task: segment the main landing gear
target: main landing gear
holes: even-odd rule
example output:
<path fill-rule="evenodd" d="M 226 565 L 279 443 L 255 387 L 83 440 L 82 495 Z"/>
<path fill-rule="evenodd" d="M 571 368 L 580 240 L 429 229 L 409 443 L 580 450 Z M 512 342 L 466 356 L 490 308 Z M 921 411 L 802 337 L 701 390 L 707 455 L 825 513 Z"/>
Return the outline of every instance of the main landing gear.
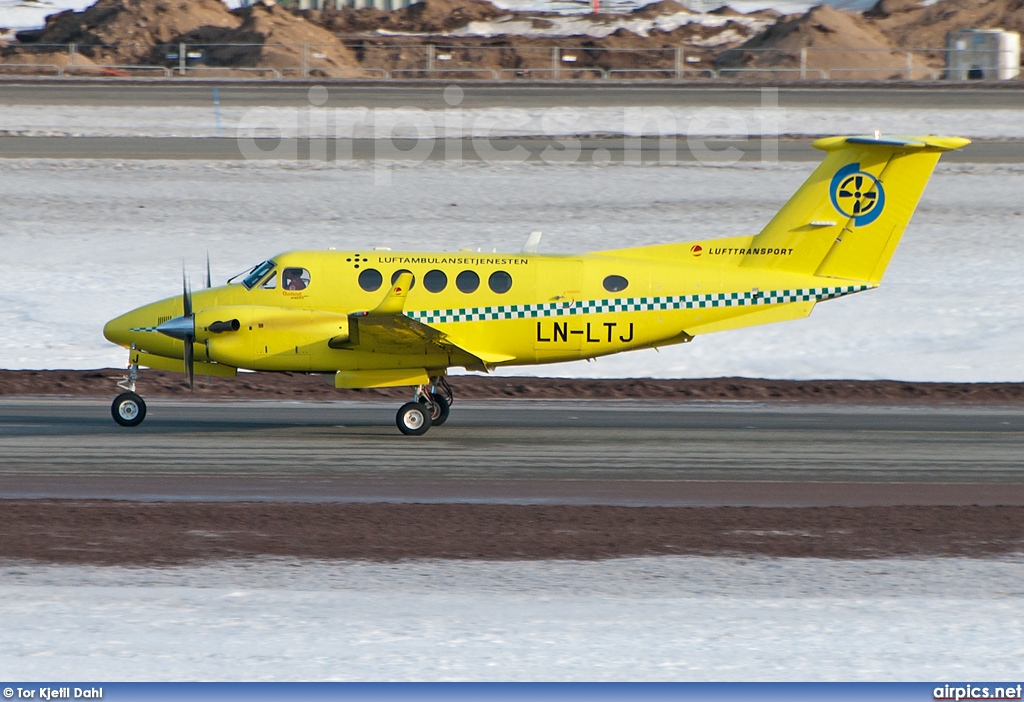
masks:
<path fill-rule="evenodd" d="M 135 386 L 138 376 L 138 364 L 130 363 L 128 373 L 118 384 L 118 388 L 125 390 L 115 398 L 111 407 L 111 414 L 116 423 L 124 427 L 134 427 L 140 425 L 146 417 L 146 405 L 143 399 L 135 391 Z"/>
<path fill-rule="evenodd" d="M 450 407 L 454 400 L 452 391 L 444 376 L 432 379 L 432 383 L 429 387 L 421 385 L 416 388 L 413 401 L 405 404 L 399 410 L 396 417 L 396 423 L 398 428 L 403 434 L 417 436 L 425 434 L 431 426 L 441 426 L 447 419 L 450 412 Z"/>
<path fill-rule="evenodd" d="M 431 384 L 416 387 L 413 401 L 405 404 L 399 409 L 396 418 L 397 427 L 403 434 L 415 436 L 423 435 L 433 426 L 440 426 L 448 419 L 454 399 L 452 391 L 444 376 L 433 378 Z M 135 392 L 139 368 L 137 363 L 130 363 L 127 374 L 116 384 L 122 391 L 114 400 L 111 406 L 111 414 L 114 421 L 122 427 L 137 427 L 146 419 L 146 404 L 142 397 Z"/>

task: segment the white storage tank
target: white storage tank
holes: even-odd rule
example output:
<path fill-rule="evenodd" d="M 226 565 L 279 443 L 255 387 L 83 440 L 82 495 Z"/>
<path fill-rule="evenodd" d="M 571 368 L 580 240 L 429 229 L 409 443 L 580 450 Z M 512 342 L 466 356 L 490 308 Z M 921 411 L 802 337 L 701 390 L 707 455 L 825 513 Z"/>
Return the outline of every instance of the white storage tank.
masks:
<path fill-rule="evenodd" d="M 974 79 L 1005 80 L 1015 79 L 1020 75 L 1021 59 L 1020 33 L 998 29 L 966 29 L 950 32 L 947 38 L 947 77 L 952 80 L 970 80 Z"/>

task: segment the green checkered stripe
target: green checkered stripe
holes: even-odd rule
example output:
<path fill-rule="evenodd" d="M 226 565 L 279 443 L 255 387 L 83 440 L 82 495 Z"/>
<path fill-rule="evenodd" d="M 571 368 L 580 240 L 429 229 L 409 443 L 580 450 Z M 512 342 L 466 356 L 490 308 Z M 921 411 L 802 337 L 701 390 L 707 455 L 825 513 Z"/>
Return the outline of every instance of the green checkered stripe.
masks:
<path fill-rule="evenodd" d="M 758 292 L 722 293 L 682 296 L 663 296 L 515 305 L 509 305 L 425 311 L 410 311 L 405 314 L 418 322 L 428 324 L 440 324 L 464 322 L 539 318 L 608 313 L 731 307 L 758 306 L 827 300 L 870 289 L 870 285 L 793 289 Z"/>

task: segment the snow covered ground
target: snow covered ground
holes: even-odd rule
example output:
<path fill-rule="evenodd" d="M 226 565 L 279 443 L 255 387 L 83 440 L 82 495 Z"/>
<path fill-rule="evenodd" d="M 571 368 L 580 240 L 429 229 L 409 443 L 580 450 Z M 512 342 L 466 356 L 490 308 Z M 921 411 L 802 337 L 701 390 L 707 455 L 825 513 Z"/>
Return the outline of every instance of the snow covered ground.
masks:
<path fill-rule="evenodd" d="M 511 680 L 1017 680 L 1024 651 L 1024 559 L 958 559 L 837 561 L 790 559 L 659 557 L 595 562 L 487 562 L 423 561 L 399 563 L 256 561 L 161 569 L 4 564 L 0 569 L 0 675 L 6 680 Z"/>
<path fill-rule="evenodd" d="M 529 18 L 509 16 L 489 21 L 475 21 L 449 33 L 453 36 L 481 36 L 488 37 L 510 34 L 521 36 L 563 36 L 586 35 L 597 37 L 606 37 L 619 29 L 623 29 L 645 37 L 653 30 L 668 32 L 692 23 L 714 28 L 721 28 L 730 23 L 745 25 L 750 31 L 751 35 L 760 33 L 773 24 L 774 20 L 752 17 L 705 15 L 695 15 L 689 12 L 680 12 L 672 15 L 664 14 L 652 19 L 642 18 L 626 15 L 604 14 L 570 14 L 558 17 L 547 16 L 540 21 Z M 703 46 L 715 46 L 744 39 L 738 33 L 731 31 L 724 36 L 713 37 L 711 43 L 697 42 Z"/>
<path fill-rule="evenodd" d="M 217 282 L 285 249 L 388 246 L 398 250 L 457 250 L 463 247 L 517 251 L 531 230 L 545 231 L 541 252 L 569 252 L 758 232 L 810 173 L 814 164 L 658 167 L 523 164 L 316 164 L 285 162 L 188 162 L 1 160 L 0 169 L 0 321 L 0 368 L 86 368 L 122 366 L 127 353 L 102 339 L 102 324 L 130 308 L 178 293 L 183 260 L 198 282 L 209 250 Z M 940 165 L 880 289 L 819 305 L 809 319 L 701 337 L 689 345 L 602 358 L 595 362 L 513 369 L 508 373 L 587 377 L 648 377 L 891 378 L 922 381 L 1024 381 L 1024 298 L 1018 294 L 1024 262 L 1024 166 Z"/>
<path fill-rule="evenodd" d="M 96 0 L 0 0 L 0 27 L 11 29 L 19 29 L 40 27 L 44 25 L 46 16 L 70 9 L 80 11 L 93 4 Z"/>
<path fill-rule="evenodd" d="M 773 109 L 773 93 L 767 91 L 762 100 L 769 108 L 629 108 L 623 107 L 522 109 L 506 108 L 437 110 L 342 108 L 221 108 L 219 130 L 211 90 L 209 107 L 107 107 L 8 105 L 0 109 L 0 134 L 32 136 L 142 136 L 155 137 L 270 136 L 306 136 L 343 138 L 509 136 L 600 134 L 710 136 L 831 135 L 838 129 L 847 134 L 869 134 L 878 129 L 884 134 L 949 134 L 974 138 L 1024 138 L 1024 121 L 1017 109 L 827 109 Z"/>

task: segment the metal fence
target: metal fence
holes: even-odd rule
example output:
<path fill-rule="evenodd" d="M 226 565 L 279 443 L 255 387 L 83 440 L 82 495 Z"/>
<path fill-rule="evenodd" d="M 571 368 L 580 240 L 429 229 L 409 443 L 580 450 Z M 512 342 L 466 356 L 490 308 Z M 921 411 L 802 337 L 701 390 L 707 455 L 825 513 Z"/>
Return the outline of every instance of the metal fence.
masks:
<path fill-rule="evenodd" d="M 607 80 L 810 81 L 833 80 L 881 81 L 888 80 L 932 81 L 947 77 L 945 49 L 880 50 L 873 48 L 824 49 L 808 48 L 795 51 L 732 49 L 717 52 L 695 47 L 618 48 L 529 45 L 417 43 L 398 37 L 385 40 L 377 35 L 328 45 L 308 44 L 275 44 L 63 45 L 29 44 L 0 47 L 0 74 L 69 76 L 76 75 L 173 78 L 305 78 L 386 80 L 425 79 L 544 81 L 573 80 Z"/>

